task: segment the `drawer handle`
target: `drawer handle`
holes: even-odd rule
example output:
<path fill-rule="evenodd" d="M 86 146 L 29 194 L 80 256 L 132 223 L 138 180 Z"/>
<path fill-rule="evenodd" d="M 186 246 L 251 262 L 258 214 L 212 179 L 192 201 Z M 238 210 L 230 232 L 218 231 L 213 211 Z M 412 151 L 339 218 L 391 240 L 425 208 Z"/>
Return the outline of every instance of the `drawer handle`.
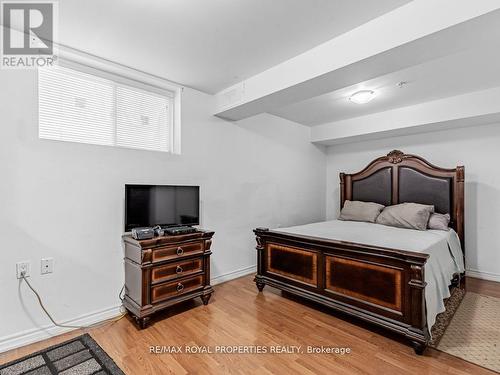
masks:
<path fill-rule="evenodd" d="M 183 270 L 181 266 L 177 266 L 176 269 L 176 273 L 179 274 L 183 272 Z"/>
<path fill-rule="evenodd" d="M 178 256 L 183 255 L 184 251 L 181 247 L 178 247 L 176 251 L 176 252 Z"/>
<path fill-rule="evenodd" d="M 180 283 L 178 283 L 177 286 L 177 292 L 181 292 L 184 288 L 184 285 Z"/>

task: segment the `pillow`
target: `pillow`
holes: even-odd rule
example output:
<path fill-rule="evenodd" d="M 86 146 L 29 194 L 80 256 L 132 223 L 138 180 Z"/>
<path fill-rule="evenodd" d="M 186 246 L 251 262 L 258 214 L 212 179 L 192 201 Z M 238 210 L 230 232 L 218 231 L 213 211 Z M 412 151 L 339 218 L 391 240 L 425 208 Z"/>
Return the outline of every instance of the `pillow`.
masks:
<path fill-rule="evenodd" d="M 380 204 L 371 202 L 352 201 L 346 200 L 340 214 L 339 218 L 340 220 L 370 222 L 374 223 L 380 213 L 384 208 L 384 206 Z"/>
<path fill-rule="evenodd" d="M 401 204 L 386 207 L 381 213 L 376 220 L 376 223 L 384 225 L 398 227 L 421 230 L 426 230 L 430 215 L 434 212 L 434 205 L 425 205 L 413 203 L 403 203 Z"/>
<path fill-rule="evenodd" d="M 428 224 L 428 229 L 434 229 L 448 231 L 449 229 L 450 215 L 446 214 L 432 213 L 430 216 Z"/>

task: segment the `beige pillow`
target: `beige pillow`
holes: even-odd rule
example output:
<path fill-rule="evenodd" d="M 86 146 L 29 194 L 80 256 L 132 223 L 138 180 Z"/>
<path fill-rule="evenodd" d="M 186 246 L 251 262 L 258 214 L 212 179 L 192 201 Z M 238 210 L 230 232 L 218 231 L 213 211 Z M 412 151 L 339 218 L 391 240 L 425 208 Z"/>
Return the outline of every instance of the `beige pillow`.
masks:
<path fill-rule="evenodd" d="M 434 211 L 434 205 L 425 205 L 413 203 L 403 203 L 397 205 L 389 206 L 384 209 L 377 218 L 376 223 L 384 225 L 405 228 L 421 230 L 426 230 L 430 216 Z"/>
<path fill-rule="evenodd" d="M 447 231 L 451 228 L 449 228 L 450 216 L 449 214 L 444 214 L 435 213 L 431 214 L 429 219 L 428 226 L 429 229 L 434 229 Z"/>
<path fill-rule="evenodd" d="M 371 202 L 352 201 L 346 200 L 340 214 L 339 218 L 340 220 L 370 222 L 374 223 L 380 213 L 384 209 L 383 205 Z"/>

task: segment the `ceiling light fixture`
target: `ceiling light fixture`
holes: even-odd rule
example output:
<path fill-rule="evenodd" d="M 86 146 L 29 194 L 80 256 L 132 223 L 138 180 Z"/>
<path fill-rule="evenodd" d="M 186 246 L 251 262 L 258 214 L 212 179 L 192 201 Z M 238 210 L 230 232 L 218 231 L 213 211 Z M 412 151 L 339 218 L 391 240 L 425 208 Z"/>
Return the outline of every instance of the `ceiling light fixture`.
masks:
<path fill-rule="evenodd" d="M 375 91 L 369 90 L 363 90 L 356 92 L 349 97 L 349 100 L 357 104 L 364 104 L 370 102 L 376 95 Z"/>

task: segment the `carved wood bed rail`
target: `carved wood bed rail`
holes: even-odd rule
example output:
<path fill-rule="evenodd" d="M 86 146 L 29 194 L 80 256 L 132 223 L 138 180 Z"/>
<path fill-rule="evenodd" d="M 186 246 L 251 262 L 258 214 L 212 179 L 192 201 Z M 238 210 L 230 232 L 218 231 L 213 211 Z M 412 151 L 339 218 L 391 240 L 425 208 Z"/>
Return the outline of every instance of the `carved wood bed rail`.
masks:
<path fill-rule="evenodd" d="M 426 254 L 321 238 L 285 233 L 262 228 L 254 229 L 257 243 L 257 274 L 254 281 L 261 292 L 266 284 L 279 289 L 319 303 L 336 310 L 383 327 L 409 338 L 417 353 L 421 354 L 427 345 L 429 338 L 425 302 L 425 280 L 424 267 L 429 256 Z M 392 151 L 386 156 L 376 159 L 360 172 L 352 174 L 340 173 L 341 193 L 341 205 L 346 199 L 377 202 L 386 205 L 408 202 L 434 204 L 437 212 L 451 214 L 452 224 L 464 244 L 464 168 L 446 169 L 434 166 L 418 156 L 405 154 L 399 151 Z"/>

